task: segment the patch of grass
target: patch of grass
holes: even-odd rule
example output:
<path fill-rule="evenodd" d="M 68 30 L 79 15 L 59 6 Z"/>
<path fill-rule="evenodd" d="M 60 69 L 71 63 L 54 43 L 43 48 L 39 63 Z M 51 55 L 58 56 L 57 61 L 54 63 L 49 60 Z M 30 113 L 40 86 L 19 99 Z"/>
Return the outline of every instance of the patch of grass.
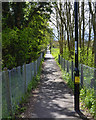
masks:
<path fill-rule="evenodd" d="M 59 48 L 52 48 L 51 50 L 51 54 L 52 54 L 56 61 L 58 61 Z"/>
<path fill-rule="evenodd" d="M 83 87 L 80 92 L 80 97 L 81 107 L 84 111 L 84 109 L 88 109 L 88 110 L 96 120 L 96 95 L 94 89 L 90 88 Z"/>

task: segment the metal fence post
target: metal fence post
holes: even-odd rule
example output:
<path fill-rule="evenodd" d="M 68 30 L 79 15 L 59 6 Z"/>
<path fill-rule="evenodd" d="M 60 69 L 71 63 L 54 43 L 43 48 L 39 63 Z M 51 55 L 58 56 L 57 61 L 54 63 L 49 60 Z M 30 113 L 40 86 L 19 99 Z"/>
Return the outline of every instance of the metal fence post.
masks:
<path fill-rule="evenodd" d="M 61 64 L 61 54 L 60 56 L 60 66 Z"/>
<path fill-rule="evenodd" d="M 61 69 L 62 67 L 62 55 L 61 57 Z"/>
<path fill-rule="evenodd" d="M 7 68 L 4 68 L 5 73 L 4 77 L 6 78 L 4 78 L 6 82 L 6 92 L 7 92 L 6 96 L 7 108 L 9 112 L 9 113 L 12 117 L 12 108 L 11 99 L 10 88 L 9 77 Z"/>
<path fill-rule="evenodd" d="M 67 71 L 69 74 L 69 64 L 67 59 Z"/>
<path fill-rule="evenodd" d="M 60 65 L 60 55 L 58 55 L 58 62 Z"/>
<path fill-rule="evenodd" d="M 62 58 L 62 66 L 61 66 L 63 70 L 63 56 Z"/>
<path fill-rule="evenodd" d="M 64 72 L 65 70 L 65 58 L 64 60 Z"/>
<path fill-rule="evenodd" d="M 39 58 L 39 68 L 40 66 L 40 62 L 41 64 L 40 59 L 40 55 Z"/>
<path fill-rule="evenodd" d="M 26 92 L 26 87 L 27 89 L 26 84 L 26 63 L 24 63 L 24 92 Z"/>
<path fill-rule="evenodd" d="M 43 58 L 43 52 L 41 52 L 42 56 L 42 60 Z"/>
<path fill-rule="evenodd" d="M 81 86 L 83 86 L 83 64 L 81 64 Z"/>
<path fill-rule="evenodd" d="M 42 52 L 40 55 L 42 61 Z"/>
<path fill-rule="evenodd" d="M 44 51 L 42 51 L 42 56 L 44 59 Z"/>
<path fill-rule="evenodd" d="M 39 57 L 37 60 L 37 74 L 39 70 Z"/>
<path fill-rule="evenodd" d="M 34 61 L 34 77 L 36 77 L 36 61 Z"/>
<path fill-rule="evenodd" d="M 62 60 L 62 68 L 64 71 L 64 57 Z"/>
<path fill-rule="evenodd" d="M 37 59 L 35 62 L 35 66 L 36 74 L 37 76 Z"/>
<path fill-rule="evenodd" d="M 30 64 L 31 76 L 31 81 L 32 79 L 32 63 Z"/>
<path fill-rule="evenodd" d="M 74 81 L 73 72 L 73 60 L 71 63 L 71 75 L 72 81 Z"/>

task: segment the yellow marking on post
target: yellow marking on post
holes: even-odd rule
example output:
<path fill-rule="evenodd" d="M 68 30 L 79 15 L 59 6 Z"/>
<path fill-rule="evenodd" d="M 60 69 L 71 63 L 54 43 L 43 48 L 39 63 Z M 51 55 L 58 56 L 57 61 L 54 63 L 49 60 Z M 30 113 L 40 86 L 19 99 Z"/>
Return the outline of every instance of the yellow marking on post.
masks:
<path fill-rule="evenodd" d="M 75 76 L 75 83 L 79 84 L 80 82 L 80 78 L 77 76 Z"/>

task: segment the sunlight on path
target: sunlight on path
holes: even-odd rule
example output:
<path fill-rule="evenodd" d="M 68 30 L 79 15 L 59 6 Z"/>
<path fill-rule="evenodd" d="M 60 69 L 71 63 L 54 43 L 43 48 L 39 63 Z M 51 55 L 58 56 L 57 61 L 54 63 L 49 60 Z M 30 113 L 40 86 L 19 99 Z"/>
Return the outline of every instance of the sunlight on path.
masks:
<path fill-rule="evenodd" d="M 38 89 L 33 92 L 29 100 L 28 106 L 27 110 L 23 113 L 21 114 L 22 118 L 66 118 L 67 120 L 71 119 L 75 120 L 79 120 L 80 119 L 78 115 L 76 114 L 74 110 L 73 99 L 73 95 L 70 91 L 70 90 L 64 82 L 62 78 L 61 72 L 60 69 L 56 63 L 56 62 L 51 55 L 49 50 L 47 50 L 47 54 L 45 56 L 45 60 L 43 64 L 42 71 L 42 73 L 39 87 L 38 88 Z"/>
<path fill-rule="evenodd" d="M 50 54 L 50 50 L 47 50 L 47 52 L 45 56 L 45 59 L 50 59 L 54 57 Z"/>

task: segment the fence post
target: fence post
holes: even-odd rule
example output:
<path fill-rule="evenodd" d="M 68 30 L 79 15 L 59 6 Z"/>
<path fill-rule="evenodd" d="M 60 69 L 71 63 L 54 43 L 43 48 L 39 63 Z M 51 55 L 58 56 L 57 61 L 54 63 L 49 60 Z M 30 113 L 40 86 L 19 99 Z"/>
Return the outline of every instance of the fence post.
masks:
<path fill-rule="evenodd" d="M 6 96 L 7 108 L 9 112 L 9 113 L 12 117 L 12 107 L 11 100 L 10 87 L 10 82 L 9 84 L 10 80 L 9 82 L 9 77 L 7 68 L 4 68 L 5 73 L 4 77 L 6 78 L 4 78 L 6 82 L 6 92 L 7 92 Z"/>
<path fill-rule="evenodd" d="M 38 56 L 37 63 L 37 74 L 39 70 L 39 58 Z"/>
<path fill-rule="evenodd" d="M 42 56 L 44 59 L 44 52 L 42 50 Z"/>
<path fill-rule="evenodd" d="M 40 64 L 43 58 L 42 53 L 41 54 L 41 59 Z"/>
<path fill-rule="evenodd" d="M 43 60 L 44 58 L 45 50 L 44 52 L 43 50 Z"/>
<path fill-rule="evenodd" d="M 69 64 L 67 59 L 67 71 L 69 74 Z"/>
<path fill-rule="evenodd" d="M 62 60 L 62 69 L 64 69 L 64 57 Z"/>
<path fill-rule="evenodd" d="M 24 63 L 24 92 L 26 92 L 26 63 Z"/>
<path fill-rule="evenodd" d="M 83 64 L 81 64 L 81 86 L 83 86 Z"/>
<path fill-rule="evenodd" d="M 58 53 L 58 62 L 60 65 L 60 55 Z"/>
<path fill-rule="evenodd" d="M 62 64 L 61 68 L 63 69 L 63 56 L 62 59 Z"/>
<path fill-rule="evenodd" d="M 40 59 L 40 55 L 39 58 L 39 68 L 40 66 L 40 62 L 41 64 Z"/>
<path fill-rule="evenodd" d="M 39 70 L 39 56 L 38 58 L 38 72 Z"/>
<path fill-rule="evenodd" d="M 36 77 L 36 61 L 34 61 L 34 77 Z"/>
<path fill-rule="evenodd" d="M 32 79 L 32 63 L 30 63 L 30 67 L 31 73 L 31 81 Z"/>
<path fill-rule="evenodd" d="M 74 81 L 73 72 L 73 62 L 72 60 L 71 69 L 71 73 L 72 81 Z"/>
<path fill-rule="evenodd" d="M 40 54 L 40 63 L 42 59 L 42 54 Z"/>
<path fill-rule="evenodd" d="M 62 67 L 62 55 L 61 57 L 61 69 Z"/>
<path fill-rule="evenodd" d="M 37 65 L 37 59 L 36 62 L 36 76 L 37 74 L 37 68 L 38 70 Z"/>
<path fill-rule="evenodd" d="M 62 56 L 61 68 L 63 68 L 63 58 Z"/>
<path fill-rule="evenodd" d="M 41 61 L 41 52 L 40 54 L 40 63 Z"/>
<path fill-rule="evenodd" d="M 41 57 L 43 60 L 43 53 L 41 51 Z"/>
<path fill-rule="evenodd" d="M 61 64 L 61 55 L 60 57 L 60 66 Z"/>
<path fill-rule="evenodd" d="M 65 70 L 65 58 L 64 60 L 64 72 Z"/>

